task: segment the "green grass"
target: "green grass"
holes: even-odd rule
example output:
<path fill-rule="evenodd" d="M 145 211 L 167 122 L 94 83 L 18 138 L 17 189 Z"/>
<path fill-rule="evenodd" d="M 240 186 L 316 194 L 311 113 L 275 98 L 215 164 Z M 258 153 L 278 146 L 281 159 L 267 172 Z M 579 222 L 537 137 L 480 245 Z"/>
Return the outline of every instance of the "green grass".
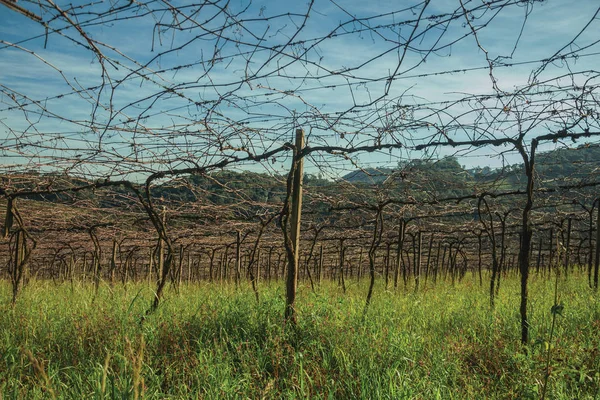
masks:
<path fill-rule="evenodd" d="M 584 278 L 571 275 L 568 282 L 561 281 L 559 287 L 564 313 L 559 317 L 554 343 L 548 345 L 554 282 L 532 277 L 530 292 L 531 344 L 526 354 L 519 343 L 518 286 L 517 278 L 505 278 L 495 311 L 489 309 L 486 288 L 473 283 L 469 276 L 453 287 L 445 282 L 416 294 L 402 290 L 385 292 L 378 280 L 373 302 L 364 319 L 363 313 L 366 285 L 351 283 L 345 295 L 334 283 L 326 283 L 315 293 L 302 284 L 298 297 L 298 328 L 294 330 L 281 324 L 284 306 L 283 284 L 259 287 L 261 301 L 258 305 L 249 286 L 238 291 L 232 286 L 223 287 L 200 284 L 182 287 L 178 294 L 170 290 L 159 310 L 140 324 L 140 317 L 151 301 L 152 291 L 145 285 L 114 286 L 103 285 L 96 299 L 90 285 L 31 282 L 24 290 L 14 309 L 10 307 L 10 286 L 5 282 L 0 284 L 0 399 L 53 398 L 181 398 L 279 398 L 508 399 L 538 398 L 544 378 L 546 346 L 553 346 L 548 399 L 600 398 L 600 309 L 598 298 L 588 288 Z"/>

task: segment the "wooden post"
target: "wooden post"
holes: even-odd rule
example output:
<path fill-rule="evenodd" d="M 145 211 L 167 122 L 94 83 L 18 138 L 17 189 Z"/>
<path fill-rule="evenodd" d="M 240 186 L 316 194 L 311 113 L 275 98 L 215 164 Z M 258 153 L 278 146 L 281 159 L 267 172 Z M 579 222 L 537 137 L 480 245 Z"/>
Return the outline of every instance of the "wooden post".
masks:
<path fill-rule="evenodd" d="M 195 279 L 198 280 L 205 279 L 206 275 L 205 272 L 203 275 L 202 270 L 202 255 L 201 251 L 198 255 L 196 271 L 195 275 Z"/>
<path fill-rule="evenodd" d="M 297 128 L 296 132 L 293 163 L 292 169 L 293 173 L 293 184 L 291 196 L 291 227 L 290 225 L 293 257 L 288 260 L 288 271 L 286 283 L 286 300 L 285 319 L 290 321 L 295 325 L 296 319 L 294 306 L 296 296 L 300 247 L 300 232 L 302 201 L 303 159 L 301 152 L 304 147 L 304 131 Z"/>
<path fill-rule="evenodd" d="M 571 217 L 568 218 L 567 231 L 567 235 L 565 253 L 564 267 L 565 271 L 565 278 L 567 277 L 570 261 L 570 247 L 571 235 L 572 221 Z"/>
<path fill-rule="evenodd" d="M 440 256 L 442 245 L 442 237 L 438 242 L 437 250 L 436 255 L 436 261 L 434 270 L 433 281 L 435 285 L 437 282 L 437 278 L 439 270 L 440 264 Z"/>
<path fill-rule="evenodd" d="M 214 261 L 215 254 L 216 252 L 216 248 L 212 248 L 210 251 L 209 256 L 209 282 L 212 283 L 213 281 Z M 220 272 L 218 276 L 219 278 L 220 281 Z"/>
<path fill-rule="evenodd" d="M 69 263 L 69 278 L 72 285 L 73 283 L 74 278 L 74 274 L 76 267 L 77 261 L 73 252 L 70 254 Z"/>
<path fill-rule="evenodd" d="M 150 284 L 152 279 L 152 271 L 154 266 L 153 261 L 154 263 L 154 249 L 152 248 L 150 248 L 149 253 L 148 269 L 147 276 L 147 283 Z"/>
<path fill-rule="evenodd" d="M 191 251 L 188 251 L 187 256 L 187 280 L 188 286 L 191 282 L 192 278 L 192 266 L 191 255 Z"/>
<path fill-rule="evenodd" d="M 389 241 L 386 246 L 386 254 L 384 266 L 385 286 L 385 290 L 388 290 L 389 282 L 389 277 L 390 257 L 390 250 L 391 244 Z"/>
<path fill-rule="evenodd" d="M 342 288 L 344 293 L 346 292 L 345 282 L 344 275 L 344 267 L 345 255 L 344 238 L 340 239 L 339 271 L 340 275 L 339 280 L 339 284 Z"/>
<path fill-rule="evenodd" d="M 159 284 L 163 278 L 164 267 L 165 255 L 164 243 L 163 239 L 159 236 L 159 240 L 158 244 L 159 248 L 158 253 L 158 269 L 157 284 Z M 167 207 L 163 206 L 162 215 L 162 222 L 163 228 L 166 224 L 166 208 Z"/>
<path fill-rule="evenodd" d="M 550 232 L 549 233 L 550 237 L 549 242 L 549 253 L 548 268 L 548 272 L 551 273 L 553 260 L 553 250 L 554 248 L 553 243 L 554 239 L 553 234 L 554 231 L 553 228 L 550 228 Z"/>
<path fill-rule="evenodd" d="M 217 262 L 216 266 L 218 281 L 221 284 L 225 283 L 227 277 L 226 274 L 226 268 L 224 256 L 225 258 L 227 253 L 227 248 L 225 248 L 224 252 L 221 253 L 218 258 L 218 262 Z"/>
<path fill-rule="evenodd" d="M 115 238 L 113 238 L 113 242 L 111 258 L 110 280 L 111 284 L 114 283 L 115 272 L 117 263 L 117 242 Z"/>
<path fill-rule="evenodd" d="M 271 266 L 272 258 L 273 246 L 270 246 L 268 255 L 267 264 L 267 279 L 270 284 L 271 281 Z"/>
<path fill-rule="evenodd" d="M 256 262 L 256 284 L 258 285 L 260 281 L 261 273 L 261 268 L 260 264 L 261 260 L 261 255 L 260 248 L 257 249 Z"/>
<path fill-rule="evenodd" d="M 180 244 L 179 253 L 178 267 L 177 276 L 177 289 L 178 291 L 181 286 L 182 282 L 183 269 L 184 249 L 184 248 L 183 244 Z"/>
<path fill-rule="evenodd" d="M 358 281 L 359 283 L 363 273 L 362 263 L 363 255 L 363 248 L 364 247 L 360 246 L 358 263 L 357 268 L 357 283 Z"/>
<path fill-rule="evenodd" d="M 431 257 L 433 245 L 434 237 L 434 233 L 431 234 L 431 235 L 429 244 L 428 249 L 426 265 L 425 270 L 425 286 L 427 286 L 428 278 L 429 280 L 430 271 L 430 267 Z"/>
<path fill-rule="evenodd" d="M 320 250 L 318 266 L 318 284 L 320 285 L 322 280 L 322 276 L 323 258 L 323 246 L 321 243 L 320 248 Z"/>
<path fill-rule="evenodd" d="M 397 287 L 399 274 L 402 263 L 402 250 L 404 238 L 405 223 L 404 219 L 400 219 L 399 225 L 398 240 L 396 256 L 397 254 L 394 275 L 394 288 L 396 289 Z"/>
<path fill-rule="evenodd" d="M 481 287 L 483 286 L 482 275 L 482 232 L 480 231 L 478 235 L 478 271 L 480 286 Z"/>
<path fill-rule="evenodd" d="M 599 274 L 600 258 L 600 199 L 599 199 L 597 216 L 596 227 L 596 244 L 595 249 L 594 272 L 594 281 L 593 286 L 595 291 L 599 290 L 598 289 Z"/>
<path fill-rule="evenodd" d="M 441 263 L 441 269 L 440 273 L 441 277 L 445 280 L 447 277 L 447 272 L 448 270 L 446 266 L 447 263 L 446 256 L 448 253 L 448 259 L 451 259 L 452 245 L 451 243 L 448 245 L 444 245 L 444 246 Z"/>
<path fill-rule="evenodd" d="M 419 287 L 420 279 L 421 264 L 422 256 L 422 234 L 420 229 L 419 231 L 416 240 L 417 240 L 416 247 L 416 251 L 415 256 L 416 258 L 414 262 L 415 276 L 415 291 L 418 291 Z"/>
<path fill-rule="evenodd" d="M 505 243 L 506 233 L 506 215 L 501 221 L 501 255 L 499 264 L 498 269 L 498 273 L 495 292 L 498 296 L 501 282 L 502 278 L 502 272 L 506 277 L 506 247 Z M 523 242 L 522 239 L 522 233 L 519 233 L 519 242 L 521 247 Z"/>
<path fill-rule="evenodd" d="M 82 281 L 84 282 L 86 281 L 87 265 L 87 252 L 85 251 L 83 252 L 82 271 Z"/>
<path fill-rule="evenodd" d="M 133 259 L 133 263 L 132 270 L 134 275 L 134 279 L 137 283 L 138 279 L 138 257 L 136 257 Z"/>
<path fill-rule="evenodd" d="M 127 282 L 128 284 L 129 275 L 129 271 L 131 267 L 131 253 L 126 256 L 126 258 L 123 269 L 123 283 L 126 287 Z"/>
<path fill-rule="evenodd" d="M 157 264 L 158 269 L 157 278 L 157 282 L 160 281 L 163 274 L 164 264 L 164 247 L 163 240 L 159 238 L 158 245 L 158 266 Z"/>
<path fill-rule="evenodd" d="M 237 230 L 236 243 L 236 252 L 235 273 L 235 281 L 236 287 L 239 287 L 240 282 L 241 278 L 241 232 Z"/>

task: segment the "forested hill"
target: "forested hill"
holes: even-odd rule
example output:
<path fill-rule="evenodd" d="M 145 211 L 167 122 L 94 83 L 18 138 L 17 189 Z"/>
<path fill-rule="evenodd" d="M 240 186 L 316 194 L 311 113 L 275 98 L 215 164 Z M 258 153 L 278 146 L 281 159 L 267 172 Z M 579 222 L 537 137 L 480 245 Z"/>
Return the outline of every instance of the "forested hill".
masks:
<path fill-rule="evenodd" d="M 472 194 L 475 189 L 493 183 L 496 190 L 509 190 L 523 188 L 525 181 L 522 163 L 496 170 L 486 167 L 466 169 L 453 156 L 437 160 L 414 160 L 400 164 L 395 168 L 369 169 L 353 171 L 336 181 L 327 180 L 310 174 L 305 175 L 304 187 L 311 193 L 336 194 L 351 199 L 362 195 L 364 200 L 370 197 L 374 189 L 385 190 L 391 197 L 442 198 Z M 235 205 L 239 208 L 257 209 L 267 204 L 280 204 L 285 198 L 285 176 L 275 176 L 252 172 L 218 171 L 211 174 L 202 176 L 189 176 L 154 187 L 152 193 L 154 197 L 173 203 L 190 203 L 197 202 L 218 205 Z M 536 172 L 539 182 L 543 181 L 545 186 L 559 185 L 582 180 L 594 181 L 600 170 L 600 146 L 583 146 L 575 149 L 561 149 L 538 154 L 536 161 Z M 132 205 L 137 201 L 119 187 L 92 191 L 80 191 L 76 195 L 66 194 L 40 195 L 28 197 L 35 200 L 70 202 L 84 200 L 104 208 L 128 204 Z M 63 185 L 80 186 L 87 182 L 80 179 L 62 179 Z M 13 181 L 12 190 L 20 188 L 12 176 L 4 176 L 3 182 Z M 57 181 L 52 175 L 45 175 L 48 181 Z M 39 180 L 40 174 L 31 173 L 31 178 Z"/>
<path fill-rule="evenodd" d="M 478 167 L 467 169 L 460 165 L 457 159 L 452 156 L 438 160 L 413 160 L 407 163 L 402 163 L 395 169 L 386 168 L 378 169 L 368 169 L 350 172 L 343 177 L 344 180 L 357 184 L 375 185 L 390 184 L 390 181 L 404 180 L 408 182 L 417 178 L 420 184 L 425 184 L 426 178 L 438 181 L 438 185 L 443 182 L 449 188 L 496 182 L 501 182 L 504 189 L 516 189 L 522 187 L 525 182 L 524 168 L 522 163 L 508 166 L 502 169 L 492 169 L 488 167 Z M 588 181 L 594 180 L 600 171 L 600 145 L 590 146 L 585 145 L 577 148 L 567 149 L 560 149 L 539 153 L 536 157 L 535 171 L 538 181 L 544 181 L 546 185 L 555 185 L 580 180 Z"/>

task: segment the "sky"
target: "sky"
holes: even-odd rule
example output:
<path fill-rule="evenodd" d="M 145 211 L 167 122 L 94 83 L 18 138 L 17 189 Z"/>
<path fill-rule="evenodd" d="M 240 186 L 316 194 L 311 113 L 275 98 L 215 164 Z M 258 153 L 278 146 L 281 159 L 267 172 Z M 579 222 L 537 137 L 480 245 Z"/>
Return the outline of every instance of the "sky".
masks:
<path fill-rule="evenodd" d="M 157 171 L 212 165 L 222 161 L 267 152 L 290 142 L 297 127 L 305 129 L 308 146 L 332 146 L 350 149 L 365 145 L 392 144 L 400 148 L 347 155 L 312 153 L 306 171 L 334 178 L 356 168 L 392 167 L 409 158 L 457 156 L 462 165 L 496 167 L 520 161 L 518 155 L 506 148 L 436 147 L 425 153 L 411 150 L 411 146 L 449 138 L 453 141 L 513 137 L 524 128 L 530 137 L 556 131 L 576 120 L 575 129 L 596 129 L 595 103 L 598 81 L 600 19 L 597 0 L 568 1 L 454 0 L 410 1 L 332 1 L 294 2 L 237 0 L 213 3 L 154 1 L 47 2 L 21 0 L 16 4 L 41 17 L 43 24 L 0 4 L 0 155 L 3 172 L 24 169 L 67 172 L 90 177 L 142 179 Z M 260 163 L 232 163 L 242 168 L 284 173 L 289 167 L 289 152 Z M 542 151 L 562 146 L 561 142 L 541 145 Z"/>

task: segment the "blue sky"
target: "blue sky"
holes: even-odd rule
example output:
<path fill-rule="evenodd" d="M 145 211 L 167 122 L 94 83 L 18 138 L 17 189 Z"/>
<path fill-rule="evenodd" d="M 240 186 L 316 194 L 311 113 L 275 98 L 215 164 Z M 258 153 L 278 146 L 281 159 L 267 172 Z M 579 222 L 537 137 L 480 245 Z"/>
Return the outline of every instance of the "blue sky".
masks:
<path fill-rule="evenodd" d="M 385 143 L 405 142 L 408 146 L 434 140 L 442 128 L 454 140 L 488 136 L 514 137 L 517 113 L 547 112 L 554 94 L 545 95 L 543 103 L 535 92 L 588 85 L 592 98 L 597 80 L 600 19 L 591 20 L 600 5 L 595 1 L 492 2 L 487 9 L 480 0 L 389 1 L 343 1 L 285 2 L 236 0 L 228 3 L 228 19 L 223 14 L 224 1 L 202 6 L 193 2 L 133 2 L 103 1 L 92 4 L 63 2 L 52 3 L 19 1 L 19 5 L 41 16 L 50 29 L 4 6 L 0 6 L 0 153 L 5 170 L 10 167 L 50 170 L 56 168 L 90 176 L 144 177 L 152 171 L 214 163 L 226 157 L 245 153 L 231 149 L 242 147 L 256 155 L 287 142 L 298 124 L 307 130 L 309 145 L 358 146 L 381 140 Z M 334 177 L 358 166 L 393 166 L 402 159 L 424 155 L 403 149 L 345 157 L 313 157 L 306 169 Z M 475 151 L 465 149 L 458 152 L 463 165 L 497 166 L 518 161 L 514 154 L 498 157 L 506 148 L 487 148 Z M 556 122 L 574 117 L 573 105 L 565 104 L 554 120 L 531 123 L 531 136 L 558 129 Z M 59 14 L 59 8 L 76 21 L 102 54 L 104 69 L 84 36 Z M 279 173 L 288 168 L 286 156 L 260 166 L 242 166 Z M 566 58 L 555 60 L 534 76 L 539 85 L 532 86 L 533 72 L 558 52 Z M 490 95 L 486 100 L 455 102 L 473 95 Z M 426 156 L 445 156 L 457 150 L 442 148 Z M 96 15 L 123 6 L 120 11 L 100 19 Z M 589 118 L 583 122 L 594 130 L 597 119 Z M 487 62 L 493 61 L 494 88 Z M 461 8 L 478 10 L 465 18 Z M 493 8 L 500 3 L 512 3 L 501 9 Z M 523 88 L 528 88 L 521 97 L 514 94 Z M 415 23 L 421 12 L 423 16 L 417 27 Z M 458 18 L 445 22 L 452 13 Z M 561 143 L 543 146 L 549 149 Z"/>

